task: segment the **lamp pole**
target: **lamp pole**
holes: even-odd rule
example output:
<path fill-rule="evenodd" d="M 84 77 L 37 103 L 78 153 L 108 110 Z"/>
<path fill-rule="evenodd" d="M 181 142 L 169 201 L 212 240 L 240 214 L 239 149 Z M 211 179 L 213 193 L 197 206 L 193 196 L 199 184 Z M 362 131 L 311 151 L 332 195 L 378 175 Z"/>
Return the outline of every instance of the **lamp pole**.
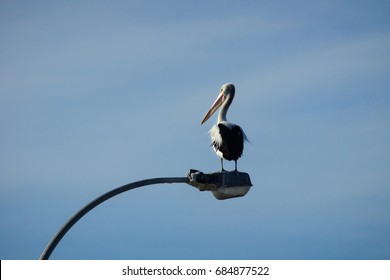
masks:
<path fill-rule="evenodd" d="M 207 190 L 212 191 L 215 197 L 221 200 L 245 195 L 249 190 L 252 185 L 248 174 L 236 171 L 228 172 L 220 172 L 209 174 L 205 174 L 196 170 L 190 170 L 187 177 L 165 177 L 148 179 L 130 183 L 114 189 L 100 196 L 92 201 L 82 208 L 65 223 L 52 238 L 40 256 L 40 260 L 48 260 L 57 245 L 74 224 L 90 211 L 103 202 L 117 195 L 130 190 L 148 185 L 170 183 L 186 183 L 203 191 Z"/>

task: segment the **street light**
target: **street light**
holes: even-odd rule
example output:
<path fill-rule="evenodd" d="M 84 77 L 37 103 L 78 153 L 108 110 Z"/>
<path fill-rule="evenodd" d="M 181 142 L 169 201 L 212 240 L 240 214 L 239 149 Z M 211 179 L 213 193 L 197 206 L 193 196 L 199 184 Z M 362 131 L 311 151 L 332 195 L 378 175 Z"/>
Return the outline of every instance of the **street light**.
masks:
<path fill-rule="evenodd" d="M 217 172 L 209 174 L 205 174 L 197 170 L 190 170 L 188 177 L 189 179 L 188 184 L 197 188 L 201 191 L 211 191 L 217 199 L 221 200 L 243 196 L 247 194 L 252 185 L 250 179 L 249 174 L 241 172 L 236 171 L 228 172 L 225 171 L 221 172 Z"/>
<path fill-rule="evenodd" d="M 89 203 L 81 209 L 66 222 L 53 237 L 47 245 L 40 257 L 40 260 L 48 260 L 51 254 L 60 241 L 75 223 L 91 210 L 103 202 L 121 193 L 140 187 L 154 184 L 173 183 L 186 183 L 197 188 L 201 191 L 211 191 L 216 198 L 220 200 L 244 196 L 249 190 L 252 185 L 250 179 L 249 174 L 236 171 L 228 172 L 226 171 L 206 174 L 199 171 L 191 169 L 186 177 L 172 177 L 147 179 L 131 183 L 112 190 L 102 195 Z"/>

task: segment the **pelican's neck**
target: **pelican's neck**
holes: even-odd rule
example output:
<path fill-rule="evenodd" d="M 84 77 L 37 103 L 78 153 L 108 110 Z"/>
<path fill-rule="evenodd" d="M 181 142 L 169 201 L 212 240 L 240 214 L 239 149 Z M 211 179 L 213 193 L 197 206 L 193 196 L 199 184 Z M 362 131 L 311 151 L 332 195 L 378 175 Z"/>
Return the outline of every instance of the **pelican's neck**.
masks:
<path fill-rule="evenodd" d="M 227 117 L 226 119 L 227 112 L 233 100 L 234 96 L 234 94 L 228 94 L 226 97 L 225 101 L 223 103 L 219 112 L 218 119 L 218 123 L 220 123 L 224 121 L 226 122 L 227 121 Z"/>

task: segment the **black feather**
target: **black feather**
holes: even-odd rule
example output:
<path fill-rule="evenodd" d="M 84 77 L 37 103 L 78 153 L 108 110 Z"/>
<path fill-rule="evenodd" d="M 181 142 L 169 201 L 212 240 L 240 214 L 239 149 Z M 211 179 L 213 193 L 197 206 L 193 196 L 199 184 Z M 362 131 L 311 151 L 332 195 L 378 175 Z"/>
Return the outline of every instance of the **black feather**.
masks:
<path fill-rule="evenodd" d="M 244 143 L 244 135 L 242 129 L 237 125 L 226 126 L 222 123 L 218 124 L 220 134 L 222 139 L 222 143 L 213 142 L 214 148 L 222 153 L 224 159 L 231 161 L 232 160 L 237 161 L 241 157 L 243 153 Z"/>

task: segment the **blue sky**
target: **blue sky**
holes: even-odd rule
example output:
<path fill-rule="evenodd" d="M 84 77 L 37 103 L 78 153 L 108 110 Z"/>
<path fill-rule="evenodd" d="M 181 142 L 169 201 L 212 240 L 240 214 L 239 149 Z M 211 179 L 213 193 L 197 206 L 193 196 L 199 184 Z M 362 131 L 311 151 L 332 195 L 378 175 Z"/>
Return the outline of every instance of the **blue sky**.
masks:
<path fill-rule="evenodd" d="M 65 221 L 89 201 L 110 190 L 130 182 L 157 177 L 185 176 L 189 169 L 194 168 L 207 172 L 219 171 L 219 160 L 209 146 L 208 132 L 215 118 L 200 127 L 200 121 L 216 97 L 220 86 L 228 81 L 236 84 L 237 93 L 227 119 L 242 126 L 250 140 L 238 165 L 239 170 L 249 173 L 254 186 L 245 197 L 218 202 L 211 194 L 180 184 L 151 186 L 127 192 L 100 205 L 77 223 L 62 240 L 52 255 L 52 259 L 390 259 L 390 93 L 390 4 L 386 1 L 328 1 L 0 1 L 0 154 L 0 236 L 0 259 L 37 259 L 48 242 Z M 234 163 L 225 163 L 226 168 L 234 168 Z"/>

